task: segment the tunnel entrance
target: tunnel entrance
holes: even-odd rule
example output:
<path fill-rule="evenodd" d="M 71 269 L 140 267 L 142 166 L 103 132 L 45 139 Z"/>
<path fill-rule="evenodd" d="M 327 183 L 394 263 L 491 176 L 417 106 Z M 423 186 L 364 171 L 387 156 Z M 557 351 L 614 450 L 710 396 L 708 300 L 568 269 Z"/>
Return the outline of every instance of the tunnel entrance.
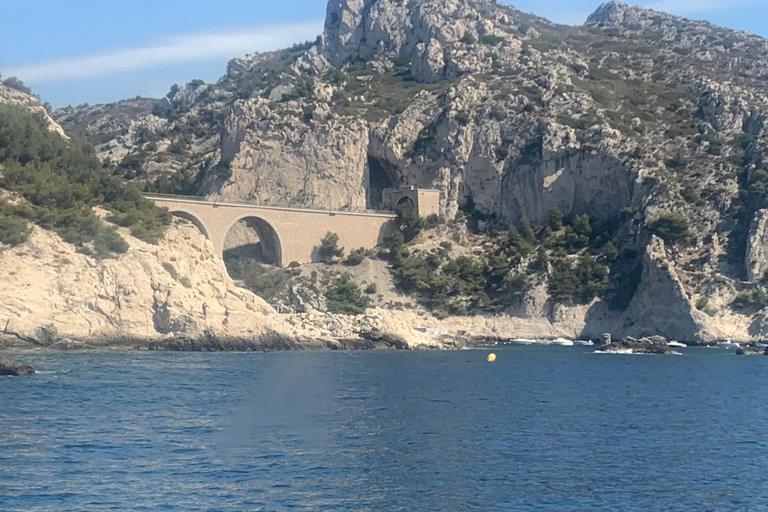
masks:
<path fill-rule="evenodd" d="M 239 278 L 232 275 L 231 268 L 233 264 L 251 261 L 261 264 L 278 267 L 282 266 L 282 251 L 279 238 L 273 227 L 266 220 L 256 217 L 246 217 L 235 222 L 228 231 L 225 237 L 223 247 L 223 257 L 232 278 Z"/>
<path fill-rule="evenodd" d="M 385 210 L 389 205 L 384 204 L 384 190 L 393 187 L 393 175 L 392 171 L 387 169 L 389 164 L 371 156 L 368 156 L 368 169 L 366 197 L 368 209 L 379 210 Z"/>

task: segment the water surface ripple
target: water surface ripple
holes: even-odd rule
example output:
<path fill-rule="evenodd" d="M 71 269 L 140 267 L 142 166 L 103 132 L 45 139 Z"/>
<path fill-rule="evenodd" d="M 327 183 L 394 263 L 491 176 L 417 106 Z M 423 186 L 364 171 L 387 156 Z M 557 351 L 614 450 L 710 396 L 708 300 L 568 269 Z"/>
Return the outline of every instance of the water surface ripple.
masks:
<path fill-rule="evenodd" d="M 290 353 L 271 354 L 98 352 L 26 352 L 11 355 L 43 372 L 31 378 L 0 378 L 0 511 L 17 511 L 351 511 L 598 510 L 643 511 L 768 510 L 768 357 L 740 357 L 718 349 L 686 349 L 684 356 L 622 356 L 593 354 L 583 347 L 503 347 L 495 364 L 484 362 L 487 351 Z"/>

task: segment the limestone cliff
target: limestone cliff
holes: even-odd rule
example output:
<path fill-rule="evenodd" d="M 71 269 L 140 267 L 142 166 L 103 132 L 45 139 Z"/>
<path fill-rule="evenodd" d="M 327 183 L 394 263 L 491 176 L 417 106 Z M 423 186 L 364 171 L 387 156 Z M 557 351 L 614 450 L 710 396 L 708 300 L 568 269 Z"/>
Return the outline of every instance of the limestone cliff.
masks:
<path fill-rule="evenodd" d="M 130 249 L 116 259 L 96 260 L 79 252 L 51 232 L 35 228 L 28 241 L 14 248 L 0 252 L 0 346 L 27 348 L 31 346 L 71 349 L 78 348 L 110 347 L 199 350 L 339 349 L 350 348 L 444 346 L 440 339 L 415 331 L 408 321 L 386 311 L 373 311 L 358 317 L 339 315 L 279 315 L 261 298 L 234 284 L 219 257 L 214 254 L 210 243 L 189 223 L 176 221 L 159 245 L 148 244 L 122 233 L 130 243 Z M 370 341 L 371 332 L 380 333 L 379 338 Z"/>
<path fill-rule="evenodd" d="M 542 322 L 540 332 L 599 333 L 605 325 L 618 336 L 653 334 L 704 340 L 725 336 L 762 337 L 760 315 L 734 306 L 740 293 L 751 290 L 768 266 L 763 244 L 768 180 L 768 95 L 768 42 L 760 37 L 617 2 L 604 3 L 581 27 L 559 26 L 496 2 L 481 0 L 331 0 L 324 31 L 316 41 L 282 51 L 234 59 L 216 85 L 196 81 L 176 88 L 155 104 L 135 100 L 107 106 L 84 106 L 57 111 L 54 116 L 66 129 L 88 134 L 116 174 L 143 181 L 151 191 L 206 195 L 211 198 L 348 209 L 391 208 L 392 191 L 406 185 L 439 190 L 441 215 L 448 220 L 469 214 L 473 229 L 488 237 L 525 217 L 542 226 L 556 208 L 568 218 L 587 213 L 593 222 L 592 245 L 611 240 L 619 255 L 611 260 L 610 286 L 603 300 L 573 308 L 546 299 L 547 271 L 540 271 L 522 304 L 504 309 L 510 322 Z M 467 247 L 467 253 L 482 257 L 489 251 Z M 672 240 L 665 223 L 680 227 Z M 580 248 L 584 255 L 600 248 Z M 627 290 L 621 301 L 611 296 Z"/>

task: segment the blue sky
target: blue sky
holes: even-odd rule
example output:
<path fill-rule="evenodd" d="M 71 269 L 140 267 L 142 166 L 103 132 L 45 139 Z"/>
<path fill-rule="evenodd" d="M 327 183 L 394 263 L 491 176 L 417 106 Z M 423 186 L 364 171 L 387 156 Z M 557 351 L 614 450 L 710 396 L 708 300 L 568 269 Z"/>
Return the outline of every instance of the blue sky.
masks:
<path fill-rule="evenodd" d="M 27 0 L 0 2 L 0 71 L 4 78 L 16 74 L 56 108 L 70 104 L 110 102 L 139 95 L 157 97 L 164 95 L 173 83 L 183 83 L 195 78 L 213 82 L 223 74 L 228 60 L 249 53 L 280 48 L 296 42 L 315 38 L 322 28 L 327 0 L 283 0 L 278 2 L 253 0 L 134 0 L 128 3 L 85 0 Z M 768 0 L 652 0 L 644 6 L 768 36 Z M 602 2 L 582 0 L 520 0 L 508 2 L 523 11 L 535 13 L 560 23 L 579 24 Z"/>

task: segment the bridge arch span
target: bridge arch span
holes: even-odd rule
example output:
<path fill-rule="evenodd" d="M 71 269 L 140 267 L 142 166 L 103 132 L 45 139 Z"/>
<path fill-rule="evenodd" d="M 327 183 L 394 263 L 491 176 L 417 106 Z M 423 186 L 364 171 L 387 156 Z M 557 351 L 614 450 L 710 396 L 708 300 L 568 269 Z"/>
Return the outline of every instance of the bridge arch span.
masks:
<path fill-rule="evenodd" d="M 273 223 L 268 220 L 263 216 L 256 213 L 245 213 L 238 216 L 227 225 L 223 233 L 221 252 L 225 254 L 229 248 L 226 247 L 228 237 L 233 230 L 238 224 L 243 223 L 249 228 L 256 232 L 258 236 L 260 245 L 258 259 L 265 263 L 279 267 L 283 267 L 283 249 L 282 238 Z"/>
<path fill-rule="evenodd" d="M 241 202 L 217 202 L 198 197 L 159 195 L 147 194 L 148 198 L 174 215 L 191 221 L 210 241 L 216 254 L 223 258 L 225 246 L 240 245 L 251 245 L 254 250 L 251 254 L 258 256 L 262 248 L 267 248 L 274 265 L 281 266 L 293 261 L 304 263 L 312 263 L 314 253 L 326 232 L 339 234 L 339 245 L 350 249 L 360 247 L 373 248 L 390 236 L 396 227 L 392 221 L 396 216 L 392 213 L 365 211 L 325 210 L 317 209 L 261 205 Z M 234 226 L 243 221 L 255 230 L 259 237 L 250 232 L 249 236 L 234 236 L 230 243 L 225 240 Z M 244 250 L 245 256 L 251 256 Z"/>
<path fill-rule="evenodd" d="M 190 222 L 209 240 L 211 240 L 211 231 L 200 217 L 189 209 L 180 207 L 168 208 L 171 215 L 181 218 Z"/>

